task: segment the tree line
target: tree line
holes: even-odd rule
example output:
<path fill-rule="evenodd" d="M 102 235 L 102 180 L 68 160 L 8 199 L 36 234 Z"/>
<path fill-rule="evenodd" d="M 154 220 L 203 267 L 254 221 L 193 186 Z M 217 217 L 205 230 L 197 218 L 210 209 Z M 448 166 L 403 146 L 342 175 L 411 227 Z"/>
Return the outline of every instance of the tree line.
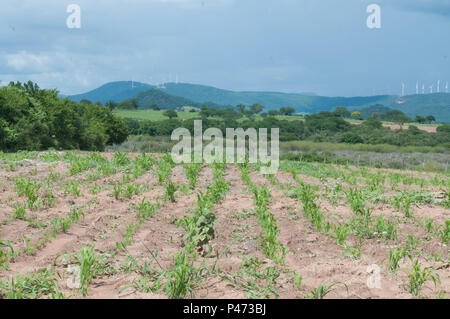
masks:
<path fill-rule="evenodd" d="M 36 83 L 29 81 L 26 83 L 12 82 L 7 86 L 0 88 L 0 150 L 5 151 L 58 149 L 74 149 L 98 151 L 104 150 L 107 145 L 123 143 L 127 138 L 129 131 L 124 120 L 114 115 L 109 109 L 102 106 L 90 103 L 78 103 L 66 98 L 59 98 L 57 90 L 40 89 Z"/>
<path fill-rule="evenodd" d="M 266 114 L 265 116 L 255 117 L 255 113 L 250 111 L 245 118 L 239 109 L 214 109 L 202 108 L 197 118 L 182 120 L 172 117 L 166 120 L 158 121 L 126 119 L 131 135 L 170 136 L 174 129 L 179 127 L 188 128 L 193 135 L 194 120 L 202 119 L 203 130 L 213 127 L 218 128 L 224 132 L 228 128 L 257 128 L 280 128 L 280 141 L 310 140 L 316 142 L 325 142 L 359 144 L 388 144 L 400 146 L 447 146 L 450 150 L 450 124 L 445 124 L 438 127 L 437 133 L 430 133 L 420 130 L 415 126 L 411 126 L 406 130 L 394 130 L 384 127 L 380 120 L 373 118 L 366 119 L 359 125 L 354 125 L 345 120 L 339 112 L 331 112 L 323 111 L 319 113 L 305 116 L 304 120 L 298 119 L 287 120 Z"/>

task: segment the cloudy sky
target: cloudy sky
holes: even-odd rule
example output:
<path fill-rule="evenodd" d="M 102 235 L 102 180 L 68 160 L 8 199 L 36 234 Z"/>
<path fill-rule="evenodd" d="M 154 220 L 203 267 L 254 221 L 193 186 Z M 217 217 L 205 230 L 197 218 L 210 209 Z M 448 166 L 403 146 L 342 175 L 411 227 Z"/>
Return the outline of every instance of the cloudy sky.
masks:
<path fill-rule="evenodd" d="M 450 0 L 126 0 L 1 0 L 0 5 L 0 79 L 3 85 L 11 81 L 36 81 L 41 87 L 54 88 L 65 94 L 82 93 L 110 81 L 132 80 L 154 84 L 176 80 L 177 75 L 180 82 L 196 83 L 236 90 L 258 90 L 292 92 L 314 92 L 321 95 L 343 96 L 383 94 L 400 94 L 402 81 L 406 84 L 406 93 L 414 93 L 417 80 L 428 88 L 441 79 L 441 91 L 450 77 Z M 369 29 L 366 24 L 368 4 L 377 3 L 381 8 L 381 29 Z M 66 11 L 69 4 L 78 4 L 81 9 L 81 29 L 69 29 L 65 23 L 69 15 Z"/>

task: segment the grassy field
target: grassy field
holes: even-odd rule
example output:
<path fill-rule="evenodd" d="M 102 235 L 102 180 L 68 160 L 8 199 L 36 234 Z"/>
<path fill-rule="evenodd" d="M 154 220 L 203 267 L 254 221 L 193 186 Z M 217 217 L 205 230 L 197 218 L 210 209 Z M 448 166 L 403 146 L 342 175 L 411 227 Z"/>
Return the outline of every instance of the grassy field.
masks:
<path fill-rule="evenodd" d="M 164 120 L 169 118 L 163 115 L 164 111 L 144 110 L 114 110 L 114 114 L 123 118 L 139 119 L 144 120 L 159 121 Z M 195 112 L 177 112 L 179 119 L 185 119 L 198 118 L 199 114 Z M 424 130 L 429 131 L 427 128 L 437 128 L 440 124 L 427 124 L 409 123 L 405 123 L 403 127 L 407 127 L 412 125 L 417 126 L 421 128 L 426 128 Z M 274 117 L 280 120 L 286 120 L 290 121 L 299 120 L 304 121 L 304 116 L 297 115 L 291 116 L 286 116 L 280 115 Z M 362 120 L 346 119 L 349 123 L 357 125 L 362 123 Z M 383 125 L 388 126 L 392 126 L 396 127 L 398 124 L 392 122 L 382 121 Z M 255 115 L 255 120 L 261 120 L 263 116 L 259 115 Z M 244 120 L 246 118 L 241 118 L 240 121 Z"/>
<path fill-rule="evenodd" d="M 388 168 L 448 172 L 449 164 L 448 150 L 444 147 L 411 146 L 401 147 L 384 144 L 371 145 L 367 144 L 352 144 L 305 141 L 288 141 L 286 142 L 280 142 L 280 154 L 281 158 L 289 158 L 296 157 L 297 160 L 334 163 L 349 164 L 360 166 L 366 166 Z M 170 136 L 153 136 L 140 135 L 136 136 L 130 136 L 127 141 L 120 145 L 108 146 L 107 151 L 138 152 L 146 152 L 150 153 L 169 152 L 177 142 L 171 141 Z M 209 143 L 204 141 L 204 146 Z"/>
<path fill-rule="evenodd" d="M 175 165 L 166 154 L 63 152 L 22 152 L 13 154 L 0 154 L 0 298 L 238 298 L 448 298 L 450 279 L 448 248 L 450 229 L 450 183 L 446 174 L 283 161 L 277 174 L 262 176 L 257 165 L 205 164 Z"/>
<path fill-rule="evenodd" d="M 164 120 L 169 118 L 163 115 L 164 111 L 163 110 L 159 111 L 149 110 L 114 110 L 114 114 L 120 117 L 125 118 L 137 119 L 144 120 L 159 121 Z M 199 113 L 195 112 L 177 112 L 178 116 L 178 119 L 183 119 L 200 118 Z M 305 118 L 302 116 L 276 116 L 277 119 L 294 121 L 292 120 L 302 120 Z M 259 120 L 263 118 L 258 114 L 255 119 Z M 243 118 L 239 120 L 243 120 Z"/>
<path fill-rule="evenodd" d="M 124 118 L 128 118 L 142 120 L 161 121 L 169 118 L 163 115 L 164 111 L 144 110 L 114 110 L 114 114 L 120 117 Z M 199 116 L 199 113 L 189 112 L 177 112 L 179 119 L 189 119 L 194 118 Z"/>

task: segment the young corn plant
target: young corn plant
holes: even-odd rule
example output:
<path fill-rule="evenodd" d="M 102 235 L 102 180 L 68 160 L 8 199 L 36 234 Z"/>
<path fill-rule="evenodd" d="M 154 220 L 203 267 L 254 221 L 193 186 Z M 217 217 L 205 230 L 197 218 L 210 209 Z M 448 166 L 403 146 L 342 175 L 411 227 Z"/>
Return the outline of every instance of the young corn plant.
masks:
<path fill-rule="evenodd" d="M 14 256 L 14 250 L 12 244 L 9 242 L 0 241 L 0 268 L 4 268 L 8 270 L 10 258 Z M 9 252 L 8 250 L 9 248 Z"/>
<path fill-rule="evenodd" d="M 87 296 L 88 287 L 93 277 L 93 273 L 92 268 L 95 262 L 94 247 L 89 248 L 84 245 L 80 253 L 79 259 L 80 261 L 80 276 L 81 292 L 83 296 Z"/>
<path fill-rule="evenodd" d="M 185 174 L 189 181 L 189 185 L 191 189 L 194 189 L 197 184 L 200 170 L 201 170 L 202 166 L 202 164 L 200 163 L 191 163 L 193 164 L 185 165 L 184 166 Z"/>
<path fill-rule="evenodd" d="M 278 242 L 277 238 L 279 233 L 277 222 L 274 216 L 268 209 L 270 195 L 269 191 L 267 187 L 261 187 L 260 189 L 256 188 L 254 190 L 254 195 L 255 203 L 257 206 L 256 210 L 259 223 L 264 231 L 264 235 L 263 248 L 265 253 L 267 257 L 273 260 L 277 263 L 284 263 L 284 260 L 286 252 L 286 248 L 282 244 Z"/>
<path fill-rule="evenodd" d="M 211 200 L 213 204 L 216 204 L 220 202 L 225 195 L 229 190 L 230 186 L 230 183 L 225 181 L 222 177 L 225 169 L 225 165 L 223 164 L 219 164 L 215 163 L 214 180 L 213 184 L 210 185 L 207 190 L 207 196 L 212 199 Z"/>
<path fill-rule="evenodd" d="M 37 181 L 34 181 L 30 179 L 20 178 L 16 178 L 15 182 L 15 186 L 18 194 L 18 196 L 26 196 L 27 200 L 28 207 L 32 210 L 37 210 L 41 207 L 40 206 L 37 202 L 39 198 L 39 194 L 38 193 L 41 187 L 41 183 Z"/>
<path fill-rule="evenodd" d="M 414 296 L 418 296 L 420 292 L 421 288 L 427 281 L 432 280 L 436 288 L 437 282 L 441 283 L 440 282 L 440 277 L 436 272 L 432 271 L 432 267 L 426 267 L 422 269 L 417 260 L 413 263 L 413 272 L 409 276 L 410 281 L 409 282 L 409 290 Z"/>
<path fill-rule="evenodd" d="M 350 204 L 352 211 L 356 213 L 356 214 L 360 214 L 364 211 L 365 205 L 365 200 L 364 200 L 362 191 L 361 191 L 357 189 L 349 189 L 349 190 L 345 192 L 347 199 L 347 200 Z"/>
<path fill-rule="evenodd" d="M 310 291 L 310 293 L 304 298 L 311 299 L 322 299 L 333 290 L 334 287 L 341 284 L 345 286 L 347 290 L 347 294 L 348 292 L 348 287 L 344 284 L 340 282 L 334 282 L 334 283 L 327 285 L 320 284 L 318 287 Z"/>
<path fill-rule="evenodd" d="M 165 290 L 167 295 L 172 299 L 181 299 L 185 298 L 188 293 L 192 298 L 194 294 L 194 289 L 199 279 L 199 273 L 197 269 L 193 266 L 193 261 L 186 252 L 180 251 L 174 258 L 173 264 L 169 271 L 165 274 L 166 280 Z"/>
<path fill-rule="evenodd" d="M 396 273 L 399 267 L 399 262 L 403 259 L 408 256 L 409 257 L 411 256 L 407 249 L 403 248 L 393 248 L 395 249 L 390 248 L 389 255 L 389 269 L 392 273 Z"/>
<path fill-rule="evenodd" d="M 127 166 L 129 163 L 130 165 L 131 160 L 128 158 L 126 153 L 116 152 L 115 154 L 114 152 L 113 161 L 114 165 L 119 166 Z"/>
<path fill-rule="evenodd" d="M 24 204 L 18 204 L 18 203 L 13 206 L 14 208 L 13 218 L 21 220 L 26 220 L 26 205 Z"/>
<path fill-rule="evenodd" d="M 382 237 L 386 239 L 394 240 L 397 239 L 397 230 L 395 224 L 390 221 L 381 216 L 382 215 L 378 216 L 377 221 L 375 227 L 376 232 L 375 233 L 378 237 Z"/>
<path fill-rule="evenodd" d="M 176 191 L 178 190 L 178 186 L 169 179 L 166 184 L 165 189 L 165 198 L 170 200 L 172 202 L 176 202 Z"/>
<path fill-rule="evenodd" d="M 449 241 L 450 233 L 450 220 L 447 220 L 443 226 L 441 226 L 439 231 L 438 234 L 441 239 L 442 243 L 448 245 Z"/>
<path fill-rule="evenodd" d="M 335 227 L 336 241 L 338 245 L 345 245 L 349 231 L 349 229 L 347 226 L 343 225 L 339 225 Z"/>
<path fill-rule="evenodd" d="M 159 203 L 153 204 L 152 204 L 144 198 L 143 198 L 140 204 L 137 208 L 138 214 L 139 223 L 141 224 L 154 215 L 159 207 Z"/>
<path fill-rule="evenodd" d="M 56 273 L 48 269 L 44 269 L 37 272 L 21 276 L 17 276 L 10 279 L 10 281 L 0 281 L 0 298 L 11 299 L 34 299 L 41 298 L 64 299 L 65 297 L 61 291 L 56 279 L 54 278 Z"/>
<path fill-rule="evenodd" d="M 391 204 L 393 208 L 399 211 L 403 211 L 405 213 L 405 217 L 407 218 L 411 218 L 412 216 L 412 210 L 411 206 L 415 203 L 414 198 L 411 194 L 409 194 L 406 192 L 400 192 L 402 193 L 398 193 L 395 197 L 394 195 L 391 200 Z"/>
<path fill-rule="evenodd" d="M 119 200 L 123 191 L 124 186 L 123 183 L 117 183 L 113 185 L 113 195 L 116 200 Z"/>
<path fill-rule="evenodd" d="M 432 233 L 433 232 L 434 224 L 434 220 L 432 219 L 427 219 L 425 222 L 425 228 L 428 233 Z"/>
<path fill-rule="evenodd" d="M 169 177 L 171 173 L 173 166 L 175 165 L 170 155 L 171 154 L 167 154 L 161 158 L 156 167 L 154 171 L 158 179 L 158 183 L 159 185 L 163 185 L 164 181 L 166 181 Z"/>
<path fill-rule="evenodd" d="M 280 270 L 275 267 L 271 267 L 263 268 L 264 263 L 261 259 L 252 256 L 248 257 L 243 256 L 242 264 L 236 275 L 227 274 L 219 269 L 221 278 L 222 278 L 229 282 L 238 289 L 242 289 L 246 292 L 247 298 L 251 299 L 272 298 L 277 298 L 279 295 L 275 287 L 276 281 L 280 274 Z M 301 276 L 294 276 L 294 283 L 299 288 L 302 279 Z"/>
<path fill-rule="evenodd" d="M 116 242 L 116 248 L 120 250 L 125 250 L 128 245 L 132 242 L 132 237 L 138 228 L 138 226 L 132 223 L 128 225 L 125 233 L 124 240 L 119 242 Z"/>
<path fill-rule="evenodd" d="M 60 221 L 61 230 L 63 233 L 67 233 L 72 224 L 72 219 L 70 216 L 66 218 L 61 220 Z"/>
<path fill-rule="evenodd" d="M 80 196 L 81 194 L 81 189 L 80 184 L 76 181 L 71 180 L 66 186 L 64 192 L 65 195 L 70 194 L 76 197 Z"/>
<path fill-rule="evenodd" d="M 135 179 L 141 176 L 154 165 L 154 159 L 152 156 L 148 156 L 144 153 L 142 153 L 134 160 L 133 165 L 132 172 Z"/>
<path fill-rule="evenodd" d="M 139 195 L 141 192 L 141 186 L 139 185 L 132 184 L 128 184 L 125 189 L 125 196 L 127 199 L 131 199 L 134 195 Z"/>
<path fill-rule="evenodd" d="M 85 214 L 85 213 L 82 209 L 78 209 L 74 207 L 71 208 L 71 212 L 69 216 L 69 217 L 72 222 L 77 223 L 80 219 L 84 218 Z"/>

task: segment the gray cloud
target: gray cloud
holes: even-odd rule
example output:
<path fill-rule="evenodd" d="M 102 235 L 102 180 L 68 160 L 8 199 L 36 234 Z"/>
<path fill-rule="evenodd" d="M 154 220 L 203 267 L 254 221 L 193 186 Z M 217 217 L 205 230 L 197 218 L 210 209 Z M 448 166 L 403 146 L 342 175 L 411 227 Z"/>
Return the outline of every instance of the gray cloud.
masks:
<path fill-rule="evenodd" d="M 389 2 L 393 5 L 405 10 L 423 13 L 429 13 L 443 16 L 450 17 L 450 0 L 395 0 Z"/>
<path fill-rule="evenodd" d="M 13 80 L 25 81 L 29 79 L 36 81 L 43 87 L 57 88 L 67 94 L 83 92 L 110 81 L 132 79 L 153 84 L 174 80 L 178 74 L 180 81 L 207 84 L 230 89 L 251 90 L 273 90 L 299 92 L 313 92 L 329 95 L 363 95 L 375 93 L 398 93 L 401 82 L 409 83 L 408 87 L 414 87 L 417 80 L 429 85 L 439 79 L 450 81 L 450 57 L 450 42 L 445 40 L 450 26 L 450 19 L 437 19 L 429 13 L 448 6 L 449 1 L 390 0 L 382 3 L 382 30 L 369 30 L 365 24 L 367 17 L 366 7 L 373 0 L 165 0 L 95 0 L 40 0 L 2 0 L 0 4 L 0 79 L 3 83 Z M 82 10 L 82 27 L 78 31 L 66 28 L 66 6 L 71 3 L 78 3 Z"/>

